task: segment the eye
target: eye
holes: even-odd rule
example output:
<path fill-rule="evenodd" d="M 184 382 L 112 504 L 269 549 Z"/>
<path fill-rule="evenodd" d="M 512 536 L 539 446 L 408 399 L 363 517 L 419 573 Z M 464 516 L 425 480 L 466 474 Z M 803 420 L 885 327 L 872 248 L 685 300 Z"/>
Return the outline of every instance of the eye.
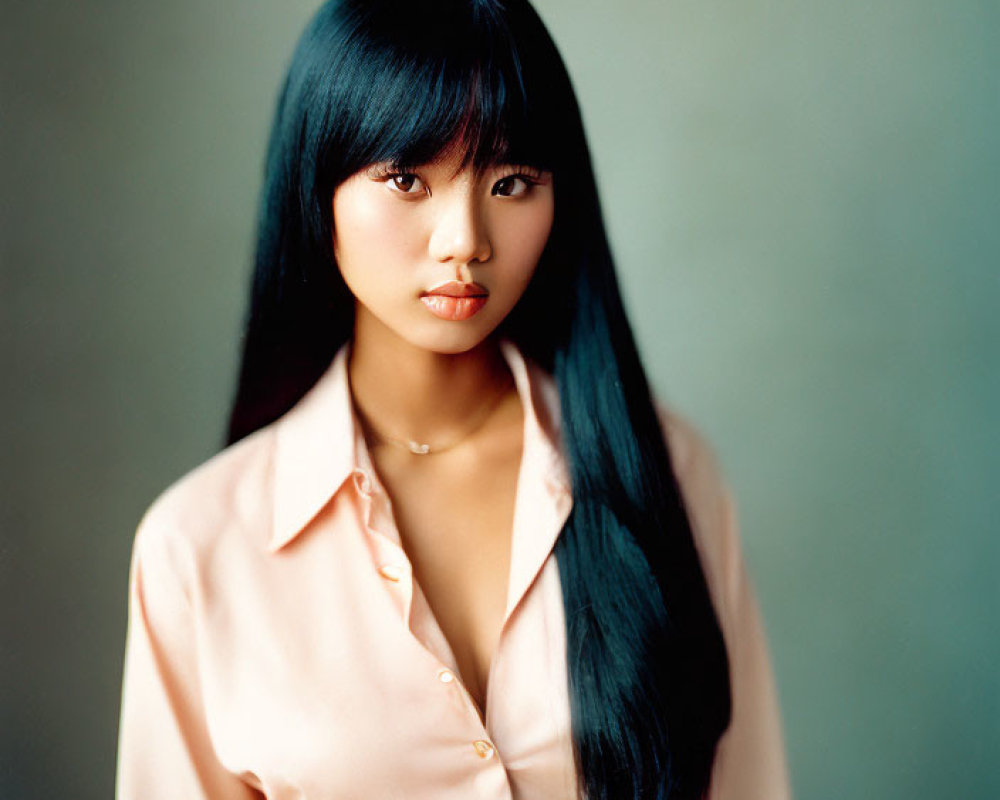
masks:
<path fill-rule="evenodd" d="M 495 183 L 490 194 L 506 197 L 512 197 L 524 195 L 529 191 L 535 182 L 528 176 L 519 173 L 506 176 Z"/>
<path fill-rule="evenodd" d="M 551 178 L 551 172 L 530 165 L 516 164 L 507 164 L 497 168 L 498 173 L 508 173 L 495 182 L 491 190 L 492 195 L 504 197 L 520 197 L 530 195 L 535 187 L 542 184 L 547 184 Z"/>
<path fill-rule="evenodd" d="M 397 162 L 386 161 L 373 164 L 364 171 L 371 180 L 381 183 L 386 184 L 391 192 L 405 196 L 409 199 L 428 193 L 428 189 L 425 182 L 416 173 L 413 167 L 407 166 Z"/>
<path fill-rule="evenodd" d="M 415 195 L 421 193 L 426 188 L 422 180 L 418 176 L 413 173 L 407 172 L 395 172 L 385 176 L 390 187 L 395 191 L 404 194 L 411 194 Z"/>

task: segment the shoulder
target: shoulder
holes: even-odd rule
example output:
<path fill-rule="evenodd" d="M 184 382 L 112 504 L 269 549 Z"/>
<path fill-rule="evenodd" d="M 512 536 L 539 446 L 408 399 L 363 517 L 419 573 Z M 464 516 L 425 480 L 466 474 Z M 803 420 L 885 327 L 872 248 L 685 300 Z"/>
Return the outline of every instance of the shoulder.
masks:
<path fill-rule="evenodd" d="M 178 479 L 161 493 L 146 510 L 137 528 L 133 546 L 133 560 L 144 560 L 188 574 L 195 566 L 195 562 L 203 559 L 220 546 L 235 543 L 245 546 L 259 541 L 262 547 L 270 531 L 272 515 L 270 511 L 274 433 L 272 424 L 227 447 Z"/>

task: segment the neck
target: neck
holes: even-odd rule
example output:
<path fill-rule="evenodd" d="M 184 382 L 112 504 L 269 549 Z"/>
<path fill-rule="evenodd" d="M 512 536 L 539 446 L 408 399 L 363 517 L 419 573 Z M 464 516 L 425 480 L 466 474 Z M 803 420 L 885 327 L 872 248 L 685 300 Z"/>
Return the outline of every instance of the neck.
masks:
<path fill-rule="evenodd" d="M 500 396 L 513 390 L 510 371 L 495 338 L 490 337 L 469 351 L 455 354 L 440 353 L 415 346 L 376 323 L 356 325 L 348 365 L 348 373 L 355 405 L 363 421 L 370 419 L 379 432 L 401 439 L 411 439 L 432 444 L 462 439 L 482 418 L 486 405 L 494 405 Z"/>

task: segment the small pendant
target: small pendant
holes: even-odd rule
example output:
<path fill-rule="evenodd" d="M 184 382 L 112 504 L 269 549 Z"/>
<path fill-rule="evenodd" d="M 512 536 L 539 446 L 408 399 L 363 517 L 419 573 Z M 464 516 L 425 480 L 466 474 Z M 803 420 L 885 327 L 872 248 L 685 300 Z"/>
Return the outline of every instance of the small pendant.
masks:
<path fill-rule="evenodd" d="M 421 444 L 411 440 L 407 443 L 409 448 L 412 453 L 422 455 L 430 453 L 430 446 L 427 444 Z"/>

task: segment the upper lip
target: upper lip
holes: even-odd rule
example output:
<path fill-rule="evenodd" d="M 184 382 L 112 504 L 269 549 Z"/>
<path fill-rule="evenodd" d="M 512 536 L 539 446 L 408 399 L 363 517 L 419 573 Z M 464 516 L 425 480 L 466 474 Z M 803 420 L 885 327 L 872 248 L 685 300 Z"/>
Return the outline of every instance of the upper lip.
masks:
<path fill-rule="evenodd" d="M 424 292 L 424 295 L 440 295 L 454 297 L 459 297 L 488 296 L 488 290 L 481 285 L 474 282 L 468 283 L 464 283 L 456 281 L 451 281 L 436 286 Z"/>

